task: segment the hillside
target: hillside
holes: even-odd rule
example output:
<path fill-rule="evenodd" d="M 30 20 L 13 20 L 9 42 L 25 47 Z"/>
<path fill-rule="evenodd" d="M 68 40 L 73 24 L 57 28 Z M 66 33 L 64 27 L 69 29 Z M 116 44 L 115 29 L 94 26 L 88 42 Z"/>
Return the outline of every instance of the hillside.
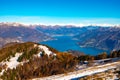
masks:
<path fill-rule="evenodd" d="M 47 77 L 53 79 L 55 78 L 64 79 L 67 77 L 68 79 L 70 78 L 74 78 L 84 76 L 98 72 L 103 72 L 107 70 L 115 68 L 114 66 L 117 66 L 120 62 L 116 62 L 120 60 L 120 49 L 119 51 L 115 51 L 110 54 L 102 53 L 95 56 L 85 55 L 74 55 L 72 51 L 68 52 L 60 52 L 46 45 L 44 45 L 32 42 L 26 42 L 24 43 L 12 43 L 7 45 L 0 49 L 0 79 L 5 80 L 19 80 L 34 79 L 38 79 L 44 77 L 51 76 L 53 77 Z M 113 65 L 111 64 L 116 64 L 112 67 L 113 66 L 109 67 L 108 65 Z M 60 76 L 64 74 L 66 76 L 62 77 L 59 77 Z M 79 70 L 81 72 L 81 69 L 83 72 L 79 74 Z M 92 71 L 91 68 L 92 66 L 94 70 Z M 53 76 L 54 75 L 59 76 L 57 77 Z M 103 66 L 107 66 L 108 67 L 103 67 Z M 77 71 L 77 74 L 73 74 L 76 73 Z M 101 68 L 100 69 L 100 70 L 97 69 Z M 91 70 L 92 72 L 90 72 Z"/>
<path fill-rule="evenodd" d="M 17 24 L 14 23 L 12 24 L 13 23 L 9 24 L 11 23 L 0 23 L 0 47 L 1 47 L 6 44 L 12 42 L 28 42 L 26 41 L 38 42 L 51 39 L 51 38 L 52 37 L 48 36 L 41 31 L 36 30 L 36 29 L 31 26 L 27 26 L 20 24 L 15 23 Z"/>
<path fill-rule="evenodd" d="M 119 50 L 120 48 L 120 36 L 119 38 L 120 34 L 120 28 L 114 27 L 99 27 L 99 28 L 94 30 L 90 30 L 82 34 L 76 35 L 75 38 L 77 38 L 79 40 L 78 43 L 81 47 L 94 47 L 100 49 L 112 51 L 110 50 Z"/>
<path fill-rule="evenodd" d="M 119 70 L 120 62 L 119 60 L 119 62 L 115 62 L 102 65 L 89 67 L 84 69 L 68 73 L 64 74 L 61 74 L 53 76 L 45 77 L 41 78 L 37 78 L 34 80 L 118 80 L 120 79 L 116 77 L 119 76 L 120 76 L 120 74 L 119 74 L 115 72 Z M 93 75 L 95 76 L 92 76 Z"/>
<path fill-rule="evenodd" d="M 36 43 L 31 42 L 27 42 L 25 43 L 17 43 L 10 46 L 10 45 L 5 47 L 1 49 L 0 50 L 0 79 L 6 80 L 18 80 L 29 79 L 42 77 L 47 76 L 58 74 L 65 73 L 74 70 L 74 68 L 77 62 L 75 59 L 75 57 L 70 54 L 60 52 L 50 47 Z"/>

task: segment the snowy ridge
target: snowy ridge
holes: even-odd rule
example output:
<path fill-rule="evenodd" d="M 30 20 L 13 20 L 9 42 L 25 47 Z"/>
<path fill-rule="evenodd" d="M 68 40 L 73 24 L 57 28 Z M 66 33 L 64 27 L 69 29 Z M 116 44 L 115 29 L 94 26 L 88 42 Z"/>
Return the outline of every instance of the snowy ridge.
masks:
<path fill-rule="evenodd" d="M 43 53 L 41 52 L 44 51 L 46 55 L 47 53 L 48 57 L 50 55 L 54 55 L 55 56 L 57 55 L 53 52 L 49 50 L 49 48 L 43 45 L 39 45 L 35 44 L 34 47 L 37 47 L 41 50 L 43 50 L 41 51 L 36 55 L 35 56 L 41 57 L 39 56 Z"/>
<path fill-rule="evenodd" d="M 16 61 L 18 60 L 18 59 L 22 54 L 23 53 L 16 53 L 14 57 L 10 56 L 10 59 L 9 60 L 5 59 L 7 60 L 1 62 L 0 65 L 6 65 L 6 68 L 2 70 L 2 72 L 0 74 L 1 76 L 3 73 L 3 72 L 9 68 L 11 69 L 16 68 L 19 64 L 24 65 L 22 64 L 29 61 L 30 60 L 21 62 Z M 44 51 L 46 55 L 47 53 L 48 56 L 52 54 L 55 55 L 52 51 L 48 50 L 50 49 L 45 46 L 41 45 L 39 45 L 35 44 L 34 47 L 37 47 L 41 50 L 43 50 L 41 51 L 36 55 L 34 55 L 40 57 L 40 54 L 42 54 L 42 51 Z"/>
<path fill-rule="evenodd" d="M 120 60 L 119 62 L 107 63 L 109 64 L 102 65 L 91 67 L 84 69 L 72 72 L 65 74 L 55 75 L 47 77 L 41 78 L 31 79 L 34 80 L 69 80 L 75 78 L 77 78 L 89 75 L 101 72 L 107 71 L 107 70 L 116 68 L 119 64 L 120 66 Z"/>
<path fill-rule="evenodd" d="M 41 45 L 37 46 L 44 51 L 46 55 L 47 53 L 48 57 L 51 53 L 52 54 L 54 53 L 50 51 L 46 46 Z M 41 52 L 40 51 L 40 53 L 41 53 Z"/>
<path fill-rule="evenodd" d="M 97 24 L 93 23 L 76 23 L 78 24 L 72 23 L 53 23 L 49 24 L 41 23 L 31 23 L 33 24 L 29 23 L 17 22 L 0 22 L 0 25 L 15 26 L 16 27 L 22 26 L 26 27 L 30 27 L 35 28 L 35 26 L 40 26 L 45 27 L 49 26 L 54 27 L 59 27 L 63 26 L 70 27 L 80 27 L 91 26 L 95 26 L 108 27 L 120 27 L 120 24 L 116 24 L 104 23 L 99 24 L 95 23 Z"/>

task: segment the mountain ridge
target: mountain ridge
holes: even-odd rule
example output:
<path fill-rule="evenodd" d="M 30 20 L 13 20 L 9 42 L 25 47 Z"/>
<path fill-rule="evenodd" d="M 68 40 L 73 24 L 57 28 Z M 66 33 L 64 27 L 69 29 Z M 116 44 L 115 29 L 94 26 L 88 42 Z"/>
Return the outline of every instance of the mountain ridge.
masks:
<path fill-rule="evenodd" d="M 21 42 L 19 43 L 24 42 L 30 41 L 37 42 L 38 42 L 46 40 L 53 39 L 51 37 L 47 35 L 42 32 L 37 30 L 34 28 L 30 27 L 26 27 L 22 25 L 17 26 L 17 27 L 12 24 L 13 25 L 9 25 L 3 24 L 5 25 L 0 25 L 0 47 L 1 47 L 8 43 L 15 42 Z"/>
<path fill-rule="evenodd" d="M 113 51 L 111 50 L 116 50 L 120 49 L 120 36 L 119 38 L 120 34 L 120 28 L 115 28 L 111 27 L 105 28 L 101 27 L 101 28 L 94 30 L 89 31 L 84 34 L 77 35 L 76 38 L 80 40 L 79 41 L 78 44 L 85 47 L 93 47 L 101 49 L 108 50 Z"/>
<path fill-rule="evenodd" d="M 29 24 L 16 22 L 0 22 L 0 25 L 15 26 L 17 27 L 18 26 L 22 26 L 29 27 L 29 26 L 33 27 L 37 26 L 48 27 L 65 27 L 63 26 L 70 27 L 84 27 L 91 26 L 95 26 L 98 27 L 96 26 L 101 27 L 120 27 L 120 24 L 86 24 L 88 25 L 82 24 L 78 25 L 72 24 L 54 24 L 56 25 L 48 24 L 50 25 L 43 24 L 37 23 L 39 24 L 35 23 L 37 24 Z"/>
<path fill-rule="evenodd" d="M 52 75 L 58 74 L 71 71 L 73 70 L 75 66 L 73 65 L 76 65 L 76 62 L 73 55 L 71 54 L 60 52 L 50 47 L 43 45 L 42 45 L 38 43 L 31 42 L 27 42 L 25 43 L 19 43 L 9 46 L 3 47 L 5 48 L 0 49 L 0 79 L 5 80 L 14 80 L 33 79 L 38 77 L 42 77 Z"/>
<path fill-rule="evenodd" d="M 25 25 L 18 23 L 11 23 L 7 22 L 9 23 L 0 23 L 0 47 L 8 43 L 13 42 L 25 42 L 29 41 L 38 42 L 49 40 L 55 39 L 53 37 L 53 36 L 62 35 L 68 35 L 79 41 L 77 43 L 82 47 L 93 47 L 104 50 L 118 50 L 120 48 L 119 33 L 120 27 L 116 26 L 112 27 L 104 26 L 106 27 L 96 26 L 88 26 L 78 27 L 71 25 L 65 26 L 55 25 L 57 26 L 45 25 L 27 25 L 27 28 Z"/>

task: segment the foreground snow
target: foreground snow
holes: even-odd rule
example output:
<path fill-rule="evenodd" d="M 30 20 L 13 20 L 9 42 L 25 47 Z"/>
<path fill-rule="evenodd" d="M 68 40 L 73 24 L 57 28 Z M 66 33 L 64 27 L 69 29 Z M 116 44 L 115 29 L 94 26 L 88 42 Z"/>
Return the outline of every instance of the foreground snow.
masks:
<path fill-rule="evenodd" d="M 84 69 L 72 72 L 65 74 L 55 75 L 48 77 L 40 78 L 32 79 L 35 80 L 69 80 L 75 78 L 77 78 L 89 75 L 101 72 L 107 71 L 107 70 L 116 68 L 119 64 L 120 66 L 120 60 L 119 62 L 115 62 L 102 65 L 91 67 Z"/>
<path fill-rule="evenodd" d="M 15 68 L 20 64 L 22 64 L 16 60 L 19 58 L 20 55 L 21 57 L 22 53 L 16 53 L 14 57 L 10 57 L 9 61 L 5 61 L 1 62 L 2 65 L 6 65 L 6 71 L 9 67 L 11 69 Z M 5 70 L 3 69 L 1 73 L 0 74 L 1 76 Z"/>
<path fill-rule="evenodd" d="M 17 68 L 15 67 L 21 63 L 16 60 L 19 58 L 20 55 L 21 57 L 22 53 L 17 53 L 16 52 L 15 57 L 11 57 L 9 61 L 4 62 L 5 65 L 6 63 L 7 67 L 7 68 L 14 69 L 12 68 Z"/>

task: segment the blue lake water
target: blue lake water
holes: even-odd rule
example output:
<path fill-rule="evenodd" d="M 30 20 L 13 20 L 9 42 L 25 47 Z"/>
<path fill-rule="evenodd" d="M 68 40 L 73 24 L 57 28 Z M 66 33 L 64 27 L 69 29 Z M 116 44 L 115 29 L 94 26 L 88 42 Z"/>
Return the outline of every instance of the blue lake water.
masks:
<path fill-rule="evenodd" d="M 71 49 L 72 50 L 77 50 L 82 52 L 86 54 L 95 55 L 99 53 L 106 52 L 106 51 L 94 48 L 82 47 L 80 47 L 77 43 L 78 41 L 73 39 L 72 36 L 55 36 L 53 37 L 57 40 L 52 40 L 41 42 L 41 44 L 45 44 L 58 50 L 58 51 L 62 51 L 63 52 Z"/>

